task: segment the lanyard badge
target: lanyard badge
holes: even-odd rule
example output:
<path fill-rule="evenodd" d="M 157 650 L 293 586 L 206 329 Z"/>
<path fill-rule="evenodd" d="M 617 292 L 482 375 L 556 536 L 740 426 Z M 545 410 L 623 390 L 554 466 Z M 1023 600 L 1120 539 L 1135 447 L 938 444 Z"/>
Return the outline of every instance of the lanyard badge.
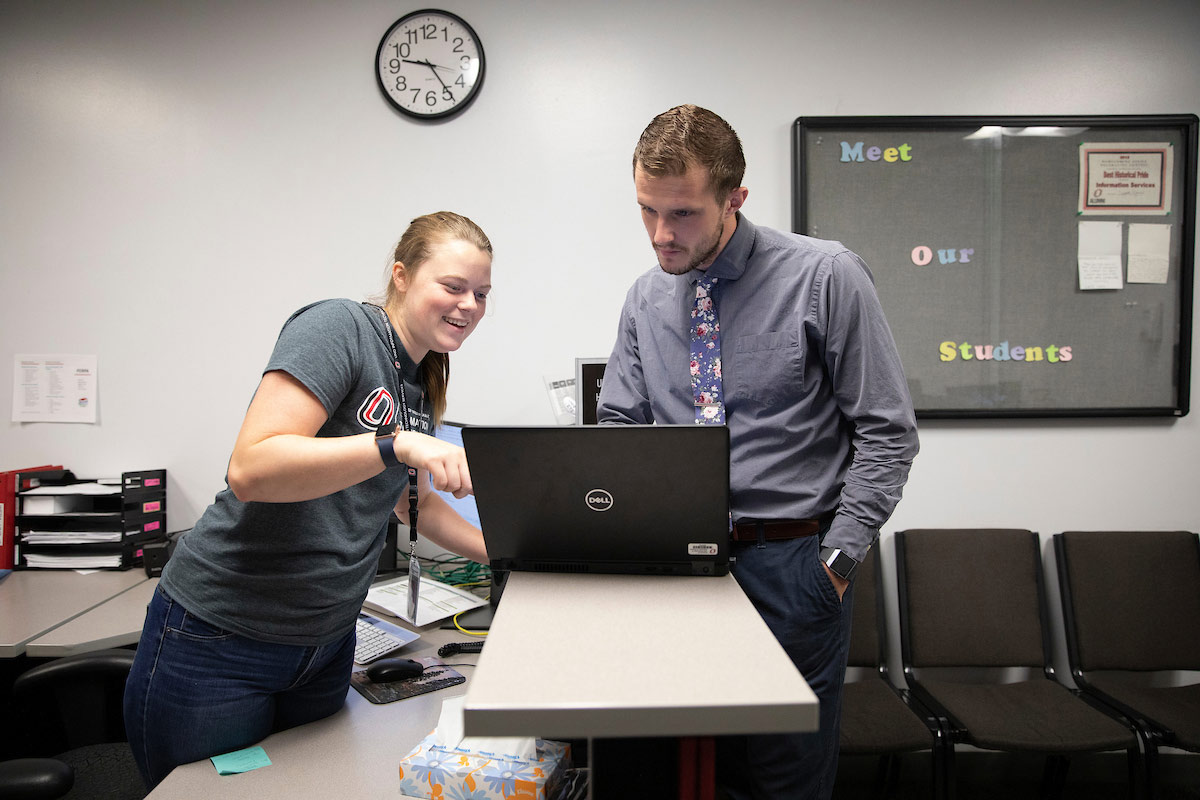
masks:
<path fill-rule="evenodd" d="M 420 588 L 421 568 L 415 551 L 418 538 L 417 526 L 418 512 L 418 473 L 416 468 L 406 465 L 409 485 L 409 571 L 407 612 L 409 621 L 415 623 L 416 619 Z M 398 390 L 400 425 L 405 432 L 411 431 L 411 425 L 400 363 L 390 322 L 384 309 L 377 307 L 383 316 L 396 374 Z"/>
<path fill-rule="evenodd" d="M 415 468 L 409 467 L 409 509 L 410 531 L 409 566 L 409 590 L 407 606 L 409 620 L 415 624 L 417 617 L 417 609 L 419 597 L 421 574 L 420 564 L 415 551 L 417 542 L 417 484 L 416 480 L 417 472 Z"/>

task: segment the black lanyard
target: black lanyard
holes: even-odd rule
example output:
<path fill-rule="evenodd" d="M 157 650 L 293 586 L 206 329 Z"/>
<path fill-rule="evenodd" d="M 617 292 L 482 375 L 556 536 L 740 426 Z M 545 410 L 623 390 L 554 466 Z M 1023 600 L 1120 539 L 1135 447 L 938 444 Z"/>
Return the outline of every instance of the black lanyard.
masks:
<path fill-rule="evenodd" d="M 382 315 L 392 355 L 398 389 L 398 397 L 400 404 L 400 424 L 405 432 L 411 432 L 411 426 L 400 362 L 391 324 L 386 312 L 382 307 L 376 306 Z M 410 465 L 406 464 L 409 481 L 409 513 L 410 545 L 414 548 L 417 540 L 417 508 L 418 492 L 417 469 Z"/>
<path fill-rule="evenodd" d="M 417 611 L 419 599 L 421 572 L 418 558 L 416 554 L 417 533 L 418 497 L 417 469 L 406 463 L 409 481 L 409 535 L 410 541 L 407 609 L 409 621 L 415 624 L 417 620 Z M 401 424 L 404 431 L 409 432 L 411 428 L 402 372 L 391 324 L 385 309 L 377 306 L 382 316 L 393 358 L 400 404 Z"/>

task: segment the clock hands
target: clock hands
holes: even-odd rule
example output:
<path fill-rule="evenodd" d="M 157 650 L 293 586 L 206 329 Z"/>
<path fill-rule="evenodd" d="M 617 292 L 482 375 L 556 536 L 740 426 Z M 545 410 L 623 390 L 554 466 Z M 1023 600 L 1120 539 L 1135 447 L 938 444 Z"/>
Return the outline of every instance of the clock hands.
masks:
<path fill-rule="evenodd" d="M 404 63 L 420 65 L 429 67 L 438 80 L 446 91 L 450 91 L 450 88 L 440 76 L 437 70 L 450 70 L 450 68 L 434 64 L 427 59 L 421 60 L 403 59 Z"/>

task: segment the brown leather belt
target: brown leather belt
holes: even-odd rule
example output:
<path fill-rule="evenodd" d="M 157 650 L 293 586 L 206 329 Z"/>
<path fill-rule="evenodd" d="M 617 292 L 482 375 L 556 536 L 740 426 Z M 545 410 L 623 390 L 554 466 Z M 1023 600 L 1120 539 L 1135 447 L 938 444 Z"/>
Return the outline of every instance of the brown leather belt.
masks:
<path fill-rule="evenodd" d="M 732 537 L 733 541 L 742 542 L 758 542 L 760 531 L 764 540 L 781 540 L 799 538 L 818 534 L 822 523 L 820 519 L 798 519 L 796 520 L 771 520 L 738 522 L 733 524 Z"/>

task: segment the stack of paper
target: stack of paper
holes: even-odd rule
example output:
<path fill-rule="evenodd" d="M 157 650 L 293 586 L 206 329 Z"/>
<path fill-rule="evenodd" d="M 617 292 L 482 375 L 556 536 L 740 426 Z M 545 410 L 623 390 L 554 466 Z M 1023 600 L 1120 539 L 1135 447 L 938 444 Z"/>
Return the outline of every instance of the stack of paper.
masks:
<path fill-rule="evenodd" d="M 33 531 L 22 533 L 22 539 L 25 544 L 82 544 L 116 542 L 122 541 L 122 533 L 118 531 Z"/>
<path fill-rule="evenodd" d="M 408 576 L 372 586 L 363 605 L 379 612 L 402 618 L 420 627 L 438 622 L 459 613 L 486 605 L 488 601 L 461 589 L 433 580 L 421 580 L 419 588 L 419 599 L 415 621 L 407 615 Z"/>
<path fill-rule="evenodd" d="M 83 555 L 73 556 L 63 555 L 25 554 L 24 559 L 28 567 L 35 568 L 93 569 L 104 568 L 119 568 L 121 564 L 121 555 Z"/>

